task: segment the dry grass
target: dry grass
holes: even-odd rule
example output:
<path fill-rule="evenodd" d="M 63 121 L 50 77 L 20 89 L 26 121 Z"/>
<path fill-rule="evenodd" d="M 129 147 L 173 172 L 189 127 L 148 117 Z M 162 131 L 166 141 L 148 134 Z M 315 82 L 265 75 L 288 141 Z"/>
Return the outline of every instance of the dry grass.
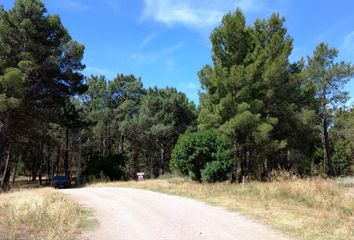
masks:
<path fill-rule="evenodd" d="M 89 212 L 63 194 L 53 189 L 47 188 L 40 188 L 42 189 L 22 190 L 0 194 L 0 239 L 41 239 L 46 240 L 65 239 L 74 239 L 76 235 L 82 230 L 93 226 L 94 222 Z"/>
<path fill-rule="evenodd" d="M 112 186 L 140 188 L 193 198 L 227 208 L 227 209 L 237 211 L 270 225 L 274 228 L 296 239 L 343 240 L 354 239 L 354 199 L 344 195 L 344 190 L 330 180 L 318 179 L 297 180 L 266 183 L 252 182 L 244 185 L 224 183 L 208 184 L 202 184 L 179 178 L 173 178 L 162 180 L 150 180 L 142 182 L 127 182 L 97 183 L 92 186 Z"/>

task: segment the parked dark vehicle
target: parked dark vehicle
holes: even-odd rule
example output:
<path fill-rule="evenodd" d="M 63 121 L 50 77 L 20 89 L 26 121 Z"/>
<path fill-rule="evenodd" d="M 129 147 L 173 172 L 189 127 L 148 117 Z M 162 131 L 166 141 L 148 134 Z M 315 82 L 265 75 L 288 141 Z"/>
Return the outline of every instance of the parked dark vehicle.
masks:
<path fill-rule="evenodd" d="M 70 183 L 70 181 L 68 177 L 66 176 L 54 176 L 53 178 L 52 176 L 51 186 L 57 188 L 64 188 L 69 187 Z"/>

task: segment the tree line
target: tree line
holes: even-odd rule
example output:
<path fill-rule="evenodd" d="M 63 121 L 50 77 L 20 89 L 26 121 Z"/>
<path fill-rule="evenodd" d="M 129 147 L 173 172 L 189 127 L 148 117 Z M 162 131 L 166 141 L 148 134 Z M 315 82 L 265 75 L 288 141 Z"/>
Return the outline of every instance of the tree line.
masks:
<path fill-rule="evenodd" d="M 118 74 L 114 79 L 107 79 L 103 76 L 83 76 L 82 71 L 85 67 L 82 61 L 85 46 L 72 39 L 57 15 L 48 14 L 44 4 L 39 0 L 16 0 L 13 9 L 0 8 L 0 155 L 1 187 L 7 189 L 18 174 L 25 173 L 34 181 L 43 177 L 48 181 L 55 175 L 78 176 L 82 179 L 108 178 L 112 180 L 125 180 L 134 178 L 137 171 L 144 171 L 149 178 L 157 177 L 167 172 L 172 172 L 203 181 L 239 180 L 244 177 L 266 181 L 271 171 L 281 169 L 294 172 L 302 176 L 313 175 L 339 176 L 353 174 L 354 146 L 354 109 L 348 105 L 349 96 L 342 88 L 353 77 L 354 67 L 349 63 L 337 60 L 338 50 L 323 42 L 317 46 L 312 55 L 294 62 L 289 61 L 293 46 L 293 40 L 284 25 L 285 19 L 278 14 L 272 14 L 269 18 L 256 20 L 253 24 L 247 26 L 244 14 L 238 9 L 225 15 L 220 25 L 214 29 L 210 37 L 212 45 L 212 64 L 204 66 L 198 73 L 201 85 L 199 106 L 195 106 L 185 95 L 174 88 L 145 88 L 140 78 L 133 75 Z"/>

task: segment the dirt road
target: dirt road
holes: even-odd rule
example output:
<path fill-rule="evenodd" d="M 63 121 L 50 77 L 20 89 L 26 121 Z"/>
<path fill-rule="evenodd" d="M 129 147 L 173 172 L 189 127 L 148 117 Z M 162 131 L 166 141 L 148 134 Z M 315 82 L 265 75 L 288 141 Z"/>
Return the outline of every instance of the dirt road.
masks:
<path fill-rule="evenodd" d="M 69 189 L 61 190 L 65 193 L 73 197 L 74 199 L 87 207 L 94 209 L 94 215 L 98 219 L 99 223 L 97 230 L 83 235 L 81 239 L 120 240 L 192 240 L 196 239 L 207 240 L 254 240 L 289 239 L 266 226 L 265 226 L 248 219 L 238 214 L 227 211 L 221 208 L 208 205 L 194 200 L 142 190 L 123 188 L 91 188 Z"/>

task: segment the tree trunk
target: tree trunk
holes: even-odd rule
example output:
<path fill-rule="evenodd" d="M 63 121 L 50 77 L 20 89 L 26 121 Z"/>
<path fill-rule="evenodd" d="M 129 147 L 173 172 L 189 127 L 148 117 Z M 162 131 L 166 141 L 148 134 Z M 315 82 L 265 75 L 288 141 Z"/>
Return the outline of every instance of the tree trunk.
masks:
<path fill-rule="evenodd" d="M 40 151 L 38 146 L 37 152 L 38 153 L 34 156 L 32 168 L 32 180 L 33 182 L 37 180 L 36 179 L 38 171 L 38 166 L 39 160 L 38 162 L 40 155 Z"/>
<path fill-rule="evenodd" d="M 44 153 L 44 147 L 40 146 L 40 157 L 39 172 L 39 184 L 42 185 L 42 177 L 43 169 Z"/>
<path fill-rule="evenodd" d="M 242 182 L 243 175 L 244 177 L 245 175 L 245 168 L 247 155 L 246 152 L 242 151 L 241 154 L 240 169 L 240 175 L 238 181 L 241 182 Z"/>
<path fill-rule="evenodd" d="M 121 146 L 120 153 L 123 154 L 124 154 L 124 135 L 122 135 L 121 138 Z"/>
<path fill-rule="evenodd" d="M 77 162 L 77 179 L 76 183 L 78 186 L 81 182 L 81 149 L 82 151 L 81 146 L 81 133 L 79 136 L 79 150 Z"/>
<path fill-rule="evenodd" d="M 17 161 L 15 163 L 14 174 L 13 172 L 12 186 L 14 186 L 15 182 L 16 175 L 18 166 L 18 162 L 19 162 L 21 158 L 17 159 Z"/>
<path fill-rule="evenodd" d="M 161 160 L 160 165 L 161 163 L 160 168 L 160 175 L 164 174 L 165 161 L 164 157 L 165 159 L 165 151 L 163 143 L 161 143 L 160 146 L 160 162 Z"/>
<path fill-rule="evenodd" d="M 0 160 L 1 162 L 2 158 L 5 154 L 5 149 L 7 144 L 6 143 L 6 132 L 8 128 L 9 124 L 9 115 L 11 114 L 5 114 L 4 120 L 3 123 L 3 127 L 0 128 Z"/>
<path fill-rule="evenodd" d="M 109 117 L 108 119 L 107 130 L 108 134 L 107 134 L 108 136 L 107 141 L 108 155 L 111 155 L 112 148 L 111 144 L 112 146 L 111 135 L 111 122 Z"/>
<path fill-rule="evenodd" d="M 247 150 L 246 153 L 246 163 L 245 172 L 245 176 L 247 177 L 249 176 L 250 168 L 250 151 Z"/>
<path fill-rule="evenodd" d="M 333 167 L 333 166 L 329 150 L 330 150 L 330 147 L 328 133 L 328 125 L 327 118 L 326 115 L 323 119 L 323 128 L 324 146 L 324 165 L 325 167 L 327 162 L 328 166 L 329 174 L 332 176 L 336 175 L 335 174 Z M 326 171 L 326 169 L 323 170 Z"/>
<path fill-rule="evenodd" d="M 261 180 L 264 181 L 266 181 L 268 178 L 269 173 L 268 164 L 268 160 L 269 159 L 265 158 L 263 164 L 263 175 Z"/>
<path fill-rule="evenodd" d="M 55 169 L 56 175 L 59 175 L 60 173 L 60 162 L 61 150 L 61 146 L 58 146 L 57 151 L 56 162 L 55 166 L 56 165 Z M 54 176 L 54 173 L 53 174 Z"/>
<path fill-rule="evenodd" d="M 49 138 L 48 145 L 48 149 L 47 164 L 47 183 L 49 186 L 51 179 L 51 160 L 50 162 L 51 156 L 51 142 Z"/>
<path fill-rule="evenodd" d="M 32 164 L 31 175 L 32 173 L 32 181 L 33 183 L 36 179 L 37 171 L 37 158 L 38 157 L 34 156 Z"/>
<path fill-rule="evenodd" d="M 65 143 L 65 148 L 64 165 L 64 170 L 65 176 L 68 176 L 69 177 L 68 165 L 69 165 L 68 161 L 69 141 L 69 133 L 68 128 L 66 128 L 65 135 L 66 142 Z"/>
<path fill-rule="evenodd" d="M 100 141 L 101 139 L 100 144 L 100 156 L 103 157 L 104 155 L 104 139 L 102 136 L 101 138 Z"/>
<path fill-rule="evenodd" d="M 10 175 L 11 157 L 12 145 L 10 145 L 8 151 L 6 160 L 5 167 L 2 178 L 1 183 L 1 187 L 5 192 L 8 188 Z"/>
<path fill-rule="evenodd" d="M 289 149 L 287 149 L 287 164 L 288 170 L 291 170 L 293 165 L 291 161 L 291 150 Z"/>
<path fill-rule="evenodd" d="M 232 172 L 231 178 L 231 182 L 235 182 L 237 178 L 237 167 L 238 163 L 237 150 L 237 144 L 235 139 L 234 141 L 233 147 L 234 153 L 234 168 Z"/>

